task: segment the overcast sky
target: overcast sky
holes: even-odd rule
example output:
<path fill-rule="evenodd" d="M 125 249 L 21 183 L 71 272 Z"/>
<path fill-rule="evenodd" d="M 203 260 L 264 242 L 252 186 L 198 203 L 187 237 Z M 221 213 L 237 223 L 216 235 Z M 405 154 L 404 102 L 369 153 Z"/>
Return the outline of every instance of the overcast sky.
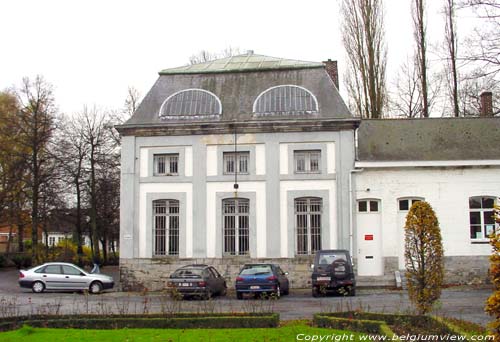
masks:
<path fill-rule="evenodd" d="M 158 1 L 152 0 L 71 0 L 3 0 L 0 9 L 0 31 L 2 35 L 2 51 L 0 55 L 0 90 L 19 84 L 22 77 L 40 74 L 54 86 L 57 105 L 62 113 L 71 113 L 81 110 L 84 105 L 96 105 L 102 108 L 115 109 L 123 106 L 128 86 L 136 87 L 143 96 L 157 79 L 159 70 L 187 64 L 190 56 L 202 50 L 218 52 L 232 46 L 242 51 L 251 50 L 258 54 L 311 61 L 338 60 L 341 74 L 345 68 L 344 51 L 340 37 L 339 0 L 312 0 L 308 1 L 284 0 L 255 0 L 251 1 L 223 0 Z M 412 24 L 410 16 L 410 0 L 385 0 L 386 14 L 386 35 L 389 51 L 388 67 L 393 73 L 412 50 Z M 443 34 L 443 22 L 439 11 L 444 0 L 428 1 L 428 28 L 432 41 L 437 42 Z M 468 17 L 460 16 L 458 25 L 462 30 L 468 26 Z"/>

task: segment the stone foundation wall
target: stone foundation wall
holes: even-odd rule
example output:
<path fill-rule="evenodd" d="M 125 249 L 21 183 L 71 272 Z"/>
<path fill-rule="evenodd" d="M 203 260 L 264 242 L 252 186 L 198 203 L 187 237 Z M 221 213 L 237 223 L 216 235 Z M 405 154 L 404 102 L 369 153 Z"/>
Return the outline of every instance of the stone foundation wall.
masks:
<path fill-rule="evenodd" d="M 288 277 L 292 288 L 306 288 L 310 286 L 311 271 L 310 266 L 313 262 L 313 256 L 296 258 L 268 258 L 254 259 L 238 257 L 228 258 L 206 258 L 190 259 L 168 258 L 142 259 L 120 259 L 120 278 L 123 291 L 140 291 L 144 290 L 153 291 L 164 290 L 170 274 L 183 265 L 194 264 L 206 264 L 214 266 L 227 279 L 228 287 L 234 287 L 234 281 L 242 266 L 246 263 L 278 263 L 284 271 L 289 273 Z M 488 256 L 454 256 L 445 258 L 445 284 L 480 284 L 489 283 L 488 273 L 489 263 Z M 398 268 L 398 259 L 394 257 L 385 257 L 385 276 L 392 276 Z M 354 259 L 355 269 L 357 263 Z"/>
<path fill-rule="evenodd" d="M 274 263 L 280 265 L 284 272 L 289 272 L 288 277 L 290 282 L 290 286 L 294 288 L 305 288 L 310 286 L 310 281 L 311 273 L 310 266 L 313 262 L 313 256 L 308 257 L 293 258 L 265 258 L 253 259 L 241 257 L 184 259 L 174 258 L 140 259 L 120 259 L 120 278 L 122 290 L 127 291 L 141 291 L 146 289 L 149 291 L 158 291 L 164 289 L 171 273 L 181 266 L 192 264 L 205 264 L 213 266 L 227 279 L 227 284 L 229 288 L 234 287 L 234 281 L 243 265 L 247 263 Z"/>
<path fill-rule="evenodd" d="M 491 283 L 489 276 L 489 256 L 448 256 L 444 258 L 445 275 L 444 273 L 444 284 L 449 285 L 472 285 L 487 284 Z M 385 257 L 385 274 L 393 274 L 398 268 L 398 257 Z M 404 275 L 404 270 L 400 270 L 403 277 Z"/>

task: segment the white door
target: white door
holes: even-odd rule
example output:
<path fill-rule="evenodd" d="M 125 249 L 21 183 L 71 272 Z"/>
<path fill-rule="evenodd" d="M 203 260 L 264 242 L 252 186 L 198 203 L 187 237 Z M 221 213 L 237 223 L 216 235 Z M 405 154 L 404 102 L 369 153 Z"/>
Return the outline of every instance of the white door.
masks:
<path fill-rule="evenodd" d="M 357 253 L 358 275 L 363 276 L 380 276 L 384 274 L 384 268 L 382 248 L 382 238 L 380 200 L 369 199 L 371 200 L 359 200 L 357 203 L 357 245 L 358 249 Z"/>

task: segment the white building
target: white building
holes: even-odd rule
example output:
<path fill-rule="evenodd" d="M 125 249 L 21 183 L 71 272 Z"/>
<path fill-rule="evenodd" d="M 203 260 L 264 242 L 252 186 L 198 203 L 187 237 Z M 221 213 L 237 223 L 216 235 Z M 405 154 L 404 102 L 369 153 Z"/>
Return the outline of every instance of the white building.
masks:
<path fill-rule="evenodd" d="M 208 263 L 233 279 L 243 263 L 261 261 L 279 263 L 290 275 L 292 286 L 307 286 L 312 255 L 319 249 L 349 249 L 355 259 L 359 275 L 374 276 L 389 275 L 402 268 L 402 230 L 405 213 L 413 201 L 425 199 L 433 205 L 441 222 L 449 280 L 463 282 L 474 279 L 485 281 L 489 248 L 483 236 L 492 229 L 490 223 L 484 221 L 489 209 L 466 207 L 481 197 L 496 199 L 499 195 L 499 154 L 492 141 L 498 146 L 500 119 L 466 119 L 361 121 L 352 117 L 338 92 L 336 62 L 313 63 L 262 56 L 250 53 L 195 65 L 164 70 L 131 119 L 117 128 L 122 136 L 120 259 L 121 279 L 125 289 L 162 289 L 168 276 L 176 268 L 187 263 Z M 355 136 L 358 127 L 358 153 L 356 158 Z M 476 220 L 470 227 L 469 218 Z"/>

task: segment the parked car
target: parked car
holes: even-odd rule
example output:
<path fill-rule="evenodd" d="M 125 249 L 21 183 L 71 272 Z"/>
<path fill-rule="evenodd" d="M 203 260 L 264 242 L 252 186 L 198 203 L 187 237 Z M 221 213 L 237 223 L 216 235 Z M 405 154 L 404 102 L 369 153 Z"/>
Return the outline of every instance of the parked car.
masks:
<path fill-rule="evenodd" d="M 102 290 L 114 288 L 114 281 L 112 277 L 104 274 L 96 273 L 89 273 L 83 270 L 74 264 L 68 263 L 51 262 L 38 266 L 32 268 L 28 270 L 20 270 L 18 282 L 21 288 L 31 288 L 34 293 L 40 293 L 46 290 L 55 291 L 80 290 L 87 290 L 91 293 L 95 294 L 100 293 Z"/>
<path fill-rule="evenodd" d="M 316 252 L 313 268 L 312 279 L 312 292 L 313 298 L 331 291 L 335 291 L 341 294 L 352 296 L 355 296 L 355 290 L 356 284 L 351 257 L 347 250 L 321 250 Z"/>
<path fill-rule="evenodd" d="M 288 273 L 282 271 L 282 269 L 277 264 L 245 264 L 236 279 L 235 286 L 237 298 L 242 299 L 244 294 L 273 294 L 278 298 L 289 293 L 289 281 L 287 277 Z"/>
<path fill-rule="evenodd" d="M 213 267 L 206 265 L 194 264 L 181 267 L 171 274 L 167 286 L 176 289 L 179 293 L 185 297 L 190 296 L 199 296 L 203 298 L 208 299 L 215 295 L 225 296 L 227 289 L 226 279 Z"/>

